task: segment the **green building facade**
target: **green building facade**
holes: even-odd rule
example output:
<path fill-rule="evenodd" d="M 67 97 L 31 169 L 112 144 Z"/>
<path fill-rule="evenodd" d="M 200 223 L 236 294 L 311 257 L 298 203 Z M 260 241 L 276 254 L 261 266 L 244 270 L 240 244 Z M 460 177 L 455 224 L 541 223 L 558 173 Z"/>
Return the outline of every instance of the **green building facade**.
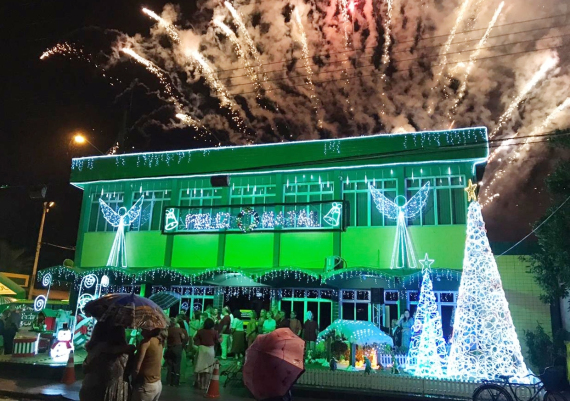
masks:
<path fill-rule="evenodd" d="M 421 260 L 426 253 L 434 260 L 434 283 L 445 324 L 450 322 L 463 261 L 466 226 L 467 195 L 464 189 L 470 179 L 475 181 L 475 167 L 488 157 L 487 131 L 484 127 L 459 130 L 359 137 L 340 139 L 152 153 L 118 155 L 73 159 L 71 183 L 84 191 L 76 255 L 76 271 L 112 274 L 111 282 L 118 286 L 135 286 L 147 294 L 163 289 L 173 290 L 183 295 L 179 309 L 200 308 L 224 302 L 243 309 L 267 307 L 272 302 L 284 310 L 294 310 L 302 316 L 311 309 L 323 327 L 336 318 L 374 320 L 386 326 L 405 308 L 414 309 L 419 287 L 419 269 L 405 265 L 390 269 L 396 232 L 396 221 L 378 211 L 369 192 L 369 183 L 400 206 L 429 181 L 430 186 L 427 204 L 417 216 L 406 221 L 416 257 Z M 100 198 L 114 211 L 140 203 L 140 215 L 125 228 L 125 249 L 127 268 L 106 265 L 118 229 L 107 222 Z"/>

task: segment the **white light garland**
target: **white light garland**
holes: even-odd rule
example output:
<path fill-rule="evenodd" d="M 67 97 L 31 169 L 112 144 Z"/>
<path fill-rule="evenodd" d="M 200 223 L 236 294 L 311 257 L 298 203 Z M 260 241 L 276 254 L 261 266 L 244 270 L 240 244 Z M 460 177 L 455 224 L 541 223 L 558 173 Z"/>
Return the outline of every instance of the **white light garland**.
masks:
<path fill-rule="evenodd" d="M 524 362 L 519 341 L 513 323 L 495 260 L 488 241 L 479 203 L 475 201 L 470 204 L 468 212 L 467 232 L 462 276 L 458 296 L 453 329 L 453 335 L 448 364 L 448 377 L 458 380 L 471 380 L 494 379 L 499 375 L 512 376 L 514 381 L 527 384 L 530 380 L 527 376 L 529 372 Z"/>
<path fill-rule="evenodd" d="M 410 346 L 407 357 L 406 370 L 411 374 L 419 377 L 442 378 L 446 376 L 446 369 L 447 359 L 446 344 L 443 336 L 441 316 L 438 309 L 431 279 L 431 265 L 434 261 L 426 254 L 424 259 L 420 261 L 422 268 L 423 276 L 420 295 L 417 309 L 414 316 L 414 324 L 412 328 L 412 336 Z"/>

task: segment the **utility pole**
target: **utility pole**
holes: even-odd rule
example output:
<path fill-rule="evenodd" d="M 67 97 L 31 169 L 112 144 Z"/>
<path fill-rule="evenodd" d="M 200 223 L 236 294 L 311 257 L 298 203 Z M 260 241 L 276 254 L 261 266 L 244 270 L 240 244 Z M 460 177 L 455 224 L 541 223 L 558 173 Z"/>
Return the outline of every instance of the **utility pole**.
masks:
<path fill-rule="evenodd" d="M 33 296 L 33 291 L 35 284 L 37 273 L 38 264 L 42 241 L 44 226 L 46 215 L 49 211 L 49 208 L 54 206 L 56 204 L 53 202 L 43 202 L 43 210 L 36 249 L 35 257 L 32 274 L 31 281 L 29 287 L 28 296 L 28 300 L 31 300 Z"/>

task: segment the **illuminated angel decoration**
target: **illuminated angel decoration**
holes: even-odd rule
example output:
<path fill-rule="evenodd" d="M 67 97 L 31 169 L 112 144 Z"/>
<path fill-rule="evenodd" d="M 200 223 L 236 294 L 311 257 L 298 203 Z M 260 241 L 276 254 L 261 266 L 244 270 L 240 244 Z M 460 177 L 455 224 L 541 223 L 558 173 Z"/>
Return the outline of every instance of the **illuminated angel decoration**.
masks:
<path fill-rule="evenodd" d="M 105 219 L 110 224 L 117 229 L 112 248 L 107 262 L 107 266 L 127 268 L 127 263 L 124 228 L 130 226 L 131 223 L 139 217 L 144 198 L 142 195 L 133 206 L 128 211 L 124 206 L 115 211 L 105 202 L 99 197 L 99 203 Z"/>
<path fill-rule="evenodd" d="M 383 194 L 381 190 L 376 189 L 373 184 L 369 184 L 369 189 L 378 211 L 388 218 L 397 221 L 396 235 L 394 243 L 390 268 L 417 268 L 417 262 L 412 243 L 407 228 L 407 219 L 411 219 L 417 216 L 426 205 L 429 193 L 430 185 L 429 180 L 414 196 L 406 202 L 405 197 L 400 195 L 396 197 L 393 201 L 389 199 Z"/>

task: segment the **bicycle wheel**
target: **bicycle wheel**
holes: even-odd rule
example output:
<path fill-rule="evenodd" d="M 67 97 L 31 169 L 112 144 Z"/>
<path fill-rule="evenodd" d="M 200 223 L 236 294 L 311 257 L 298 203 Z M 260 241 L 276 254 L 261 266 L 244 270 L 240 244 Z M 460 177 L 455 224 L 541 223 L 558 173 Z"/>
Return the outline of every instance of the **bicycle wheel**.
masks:
<path fill-rule="evenodd" d="M 498 385 L 492 384 L 483 384 L 475 390 L 472 397 L 473 401 L 513 401 L 511 395 L 502 387 Z"/>
<path fill-rule="evenodd" d="M 568 399 L 563 393 L 554 391 L 547 391 L 544 397 L 543 401 L 567 401 Z"/>

